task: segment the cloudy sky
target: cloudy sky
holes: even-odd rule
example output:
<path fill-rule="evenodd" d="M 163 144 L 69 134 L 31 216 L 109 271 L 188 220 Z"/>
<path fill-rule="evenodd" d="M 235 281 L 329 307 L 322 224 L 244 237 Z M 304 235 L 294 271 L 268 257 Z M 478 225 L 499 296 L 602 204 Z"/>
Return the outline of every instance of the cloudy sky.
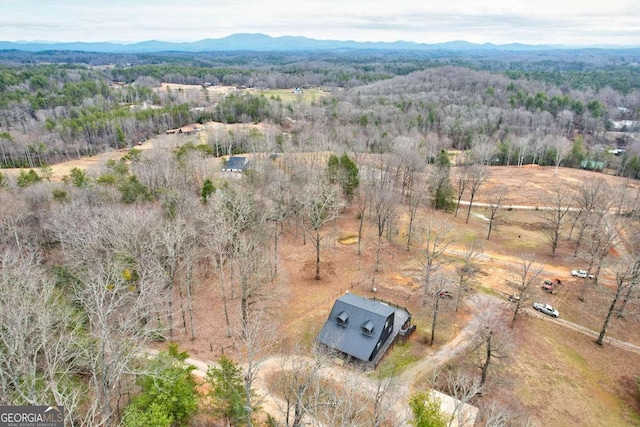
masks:
<path fill-rule="evenodd" d="M 201 0 L 0 0 L 0 41 L 76 41 L 95 42 L 99 41 L 134 42 L 152 39 L 173 42 L 187 42 L 210 38 L 220 38 L 236 33 L 263 33 L 271 36 L 294 35 L 326 40 L 389 41 L 401 40 L 428 43 L 462 40 L 473 42 L 582 45 L 640 45 L 640 0 L 410 0 Z"/>

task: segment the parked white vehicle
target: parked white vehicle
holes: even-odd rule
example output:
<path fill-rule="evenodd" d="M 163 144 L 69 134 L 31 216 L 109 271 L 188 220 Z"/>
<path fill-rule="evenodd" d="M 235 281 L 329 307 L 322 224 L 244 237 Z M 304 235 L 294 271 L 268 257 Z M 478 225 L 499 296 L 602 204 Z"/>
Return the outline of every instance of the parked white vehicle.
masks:
<path fill-rule="evenodd" d="M 557 309 L 556 309 L 551 306 L 552 305 L 535 302 L 534 301 L 533 306 L 536 310 L 553 317 L 558 318 L 559 317 L 559 313 Z"/>
<path fill-rule="evenodd" d="M 587 271 L 585 270 L 572 270 L 571 273 L 571 275 L 575 277 L 586 278 L 587 276 Z M 595 277 L 593 274 L 589 274 L 588 276 L 591 280 L 592 279 Z"/>

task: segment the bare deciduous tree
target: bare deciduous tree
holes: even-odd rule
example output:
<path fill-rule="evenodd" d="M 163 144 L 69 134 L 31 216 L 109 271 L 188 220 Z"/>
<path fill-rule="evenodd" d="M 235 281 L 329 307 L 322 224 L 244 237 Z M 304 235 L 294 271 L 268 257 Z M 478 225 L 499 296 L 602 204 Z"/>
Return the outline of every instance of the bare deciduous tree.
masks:
<path fill-rule="evenodd" d="M 395 182 L 401 182 L 401 189 L 400 193 L 402 198 L 412 193 L 417 180 L 416 178 L 423 168 L 423 163 L 419 156 L 415 154 L 418 152 L 418 142 L 406 137 L 401 137 L 396 142 L 396 149 L 399 162 L 397 170 Z"/>
<path fill-rule="evenodd" d="M 222 201 L 219 197 L 209 201 L 199 220 L 201 222 L 200 229 L 202 233 L 203 247 L 207 250 L 208 254 L 206 257 L 207 267 L 212 266 L 217 279 L 216 288 L 222 300 L 227 337 L 232 337 L 232 327 L 230 317 L 230 313 L 229 302 L 231 298 L 231 284 L 229 268 L 229 264 L 233 247 L 232 242 L 237 231 L 231 227 L 234 225 L 229 216 L 223 214 L 224 210 L 221 205 Z"/>
<path fill-rule="evenodd" d="M 505 315 L 496 302 L 486 299 L 482 299 L 475 302 L 478 309 L 478 314 L 474 320 L 475 333 L 474 337 L 476 341 L 474 348 L 477 354 L 478 367 L 481 369 L 480 387 L 484 387 L 490 371 L 494 365 L 495 359 L 501 359 L 507 357 L 510 351 L 509 329 L 507 325 Z"/>
<path fill-rule="evenodd" d="M 469 188 L 470 198 L 465 223 L 468 223 L 474 199 L 477 193 L 480 188 L 488 178 L 488 171 L 484 166 L 475 164 L 471 167 L 468 173 L 469 181 Z"/>
<path fill-rule="evenodd" d="M 256 304 L 260 307 L 253 307 L 249 318 L 240 320 L 240 332 L 239 337 L 243 345 L 243 354 L 245 361 L 243 368 L 244 373 L 245 405 L 246 408 L 253 408 L 260 407 L 263 397 L 255 394 L 253 386 L 261 366 L 277 343 L 278 332 L 277 331 L 277 324 L 274 317 L 260 304 Z M 246 425 L 253 426 L 253 415 L 252 411 L 247 411 Z"/>
<path fill-rule="evenodd" d="M 86 387 L 72 379 L 79 369 L 84 351 L 78 339 L 82 334 L 82 317 L 60 295 L 53 278 L 48 277 L 35 254 L 9 249 L 0 254 L 0 405 L 37 405 L 54 400 L 60 405 L 64 405 L 69 422 L 71 418 L 81 421 L 84 417 L 80 408 L 86 395 Z"/>
<path fill-rule="evenodd" d="M 375 389 L 371 398 L 373 402 L 373 419 L 371 423 L 374 427 L 380 427 L 384 425 L 387 420 L 393 413 L 393 407 L 396 402 L 396 394 L 400 386 L 398 376 L 378 370 L 374 378 L 374 387 Z M 391 420 L 392 425 L 397 425 L 395 420 Z"/>
<path fill-rule="evenodd" d="M 610 304 L 598 337 L 596 341 L 597 345 L 602 345 L 611 317 L 615 310 L 617 304 L 624 292 L 636 286 L 640 273 L 640 259 L 623 254 L 618 260 L 610 269 L 615 276 L 615 293 Z"/>
<path fill-rule="evenodd" d="M 316 262 L 315 279 L 320 280 L 320 259 L 321 245 L 322 241 L 325 236 L 321 234 L 321 228 L 336 219 L 346 204 L 342 199 L 340 190 L 336 186 L 326 183 L 318 182 L 310 184 L 305 189 L 301 195 L 300 203 L 304 211 L 303 213 L 306 227 L 305 231 L 312 242 L 316 251 Z"/>
<path fill-rule="evenodd" d="M 89 404 L 85 407 L 87 423 L 94 426 L 109 425 L 117 418 L 122 399 L 129 393 L 135 371 L 136 361 L 150 340 L 163 336 L 167 328 L 168 298 L 157 227 L 161 227 L 163 222 L 158 210 L 133 206 L 116 210 L 109 207 L 71 204 L 58 210 L 51 217 L 49 226 L 63 248 L 69 275 L 73 277 L 68 292 L 69 298 L 81 307 L 85 315 L 88 341 L 84 347 L 83 362 L 86 370 L 91 373 L 88 383 Z"/>
<path fill-rule="evenodd" d="M 489 240 L 492 231 L 495 227 L 498 221 L 501 217 L 501 212 L 504 196 L 507 190 L 501 186 L 491 191 L 488 200 L 488 223 L 487 240 Z"/>
<path fill-rule="evenodd" d="M 192 339 L 196 338 L 193 324 L 192 277 L 191 266 L 198 257 L 197 236 L 195 230 L 181 218 L 175 218 L 166 223 L 158 232 L 158 238 L 163 251 L 162 257 L 167 277 L 167 283 L 171 284 L 169 291 L 171 308 L 173 305 L 173 290 L 177 290 L 178 294 L 179 312 L 181 317 L 183 332 L 190 330 Z M 169 314 L 169 335 L 173 338 L 173 310 Z M 187 326 L 187 316 L 189 316 L 190 327 Z"/>
<path fill-rule="evenodd" d="M 359 193 L 357 209 L 358 209 L 358 246 L 357 253 L 359 257 L 361 254 L 364 223 L 367 209 L 370 207 L 375 188 L 375 182 L 372 173 L 366 173 L 364 168 L 360 168 L 361 184 L 359 187 Z"/>
<path fill-rule="evenodd" d="M 445 299 L 450 299 L 452 294 L 452 293 L 447 290 L 451 285 L 452 280 L 445 276 L 446 275 L 436 274 L 430 281 L 430 286 L 432 289 L 432 294 L 431 298 L 432 302 L 432 318 L 429 345 L 433 345 L 435 338 L 435 333 L 441 302 Z"/>
<path fill-rule="evenodd" d="M 412 238 L 414 229 L 414 225 L 418 209 L 427 198 L 427 189 L 426 184 L 423 189 L 419 189 L 411 191 L 408 202 L 409 222 L 407 229 L 407 246 L 406 248 L 409 252 L 412 242 Z"/>
<path fill-rule="evenodd" d="M 320 379 L 320 371 L 324 366 L 323 359 L 317 353 L 317 357 L 310 359 L 296 355 L 295 352 L 291 356 L 283 357 L 277 381 L 277 384 L 281 391 L 285 402 L 285 406 L 282 410 L 284 414 L 285 424 L 288 427 L 301 427 L 303 424 L 303 420 L 312 403 L 313 388 L 318 386 Z"/>
<path fill-rule="evenodd" d="M 267 218 L 273 229 L 273 235 L 274 273 L 277 274 L 279 261 L 278 255 L 279 249 L 278 245 L 280 236 L 283 232 L 283 227 L 286 222 L 292 215 L 291 211 L 293 206 L 293 199 L 291 191 L 284 177 L 281 175 L 279 183 L 270 189 L 269 194 L 267 208 Z"/>
<path fill-rule="evenodd" d="M 583 279 L 583 283 L 579 297 L 580 301 L 584 301 L 588 283 L 592 281 L 597 284 L 599 274 L 605 259 L 609 255 L 611 250 L 618 244 L 619 240 L 618 226 L 619 218 L 605 212 L 602 216 L 596 215 L 590 216 L 594 220 L 593 225 L 588 227 L 589 232 L 585 247 L 584 254 L 588 261 L 587 274 Z"/>
<path fill-rule="evenodd" d="M 420 240 L 423 246 L 422 253 L 422 272 L 424 280 L 425 304 L 428 301 L 433 290 L 431 284 L 432 275 L 444 264 L 449 261 L 443 256 L 445 252 L 454 241 L 453 233 L 454 227 L 445 217 L 437 213 L 433 213 L 419 226 L 420 236 Z"/>
<path fill-rule="evenodd" d="M 461 427 L 466 426 L 471 427 L 476 418 L 471 416 L 472 414 L 465 410 L 470 401 L 480 393 L 482 389 L 479 378 L 471 374 L 458 370 L 447 372 L 445 380 L 446 386 L 446 391 L 448 395 L 454 398 L 453 407 L 448 420 L 448 427 L 457 426 Z"/>
<path fill-rule="evenodd" d="M 587 228 L 596 225 L 598 221 L 609 209 L 612 206 L 613 202 L 609 188 L 605 181 L 601 179 L 589 180 L 582 183 L 576 188 L 575 205 L 578 210 L 571 228 L 571 232 L 578 225 L 578 233 L 574 250 L 574 258 L 578 255 L 579 250 L 582 239 Z"/>
<path fill-rule="evenodd" d="M 377 237 L 376 246 L 376 254 L 374 272 L 378 272 L 380 269 L 381 253 L 383 242 L 382 238 L 384 234 L 388 229 L 395 213 L 398 202 L 398 197 L 392 190 L 390 186 L 384 186 L 377 189 L 371 202 L 372 203 L 374 218 L 376 222 Z"/>
<path fill-rule="evenodd" d="M 541 200 L 542 207 L 540 209 L 539 214 L 545 223 L 543 234 L 551 247 L 551 256 L 555 256 L 556 251 L 559 243 L 561 230 L 567 216 L 572 210 L 570 187 L 558 183 L 553 186 L 551 204 L 547 206 L 547 200 Z"/>
<path fill-rule="evenodd" d="M 469 175 L 469 170 L 471 165 L 466 162 L 457 167 L 457 175 L 455 181 L 455 185 L 457 196 L 457 200 L 455 212 L 454 216 L 458 217 L 457 216 L 461 200 L 463 196 L 469 185 L 470 178 Z"/>
<path fill-rule="evenodd" d="M 456 303 L 455 310 L 457 313 L 463 293 L 467 292 L 469 288 L 469 280 L 478 272 L 476 262 L 483 254 L 482 250 L 483 250 L 481 242 L 474 238 L 466 242 L 464 250 L 460 259 L 460 264 L 458 268 L 459 286 L 459 290 L 456 297 Z"/>
<path fill-rule="evenodd" d="M 522 305 L 528 301 L 529 294 L 529 290 L 534 281 L 538 280 L 539 277 L 543 270 L 543 268 L 537 264 L 533 255 L 525 254 L 519 257 L 520 268 L 516 277 L 510 283 L 515 297 L 515 304 L 514 313 L 511 322 L 512 327 L 514 325 Z"/>
<path fill-rule="evenodd" d="M 497 149 L 495 142 L 491 141 L 490 136 L 483 134 L 475 135 L 471 150 L 473 154 L 473 158 L 476 160 L 477 164 L 482 166 L 487 165 L 491 165 Z"/>
<path fill-rule="evenodd" d="M 517 166 L 522 167 L 524 160 L 529 152 L 529 142 L 528 138 L 524 137 L 516 137 L 513 142 L 515 149 L 517 153 Z"/>
<path fill-rule="evenodd" d="M 554 165 L 555 163 L 554 175 L 557 175 L 559 166 L 562 161 L 570 152 L 572 144 L 565 136 L 554 135 L 556 136 L 552 136 L 548 142 L 548 146 L 554 150 Z"/>

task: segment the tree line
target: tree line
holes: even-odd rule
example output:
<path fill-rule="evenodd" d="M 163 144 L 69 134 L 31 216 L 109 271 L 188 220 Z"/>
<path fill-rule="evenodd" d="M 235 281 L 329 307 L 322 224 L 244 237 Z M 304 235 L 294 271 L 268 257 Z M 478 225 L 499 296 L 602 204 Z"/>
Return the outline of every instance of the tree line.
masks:
<path fill-rule="evenodd" d="M 574 140 L 577 131 L 582 137 L 590 159 L 597 162 L 608 153 L 602 149 L 619 143 L 606 137 L 612 120 L 636 120 L 639 107 L 638 90 L 615 90 L 612 85 L 578 87 L 532 75 L 529 68 L 563 66 L 565 59 L 543 64 L 493 53 L 505 67 L 482 72 L 484 62 L 453 54 L 445 60 L 406 54 L 391 54 L 387 60 L 374 52 L 355 57 L 333 54 L 317 57 L 312 54 L 262 54 L 252 61 L 238 53 L 196 55 L 196 59 L 178 55 L 148 55 L 123 64 L 115 55 L 110 66 L 97 67 L 80 64 L 5 64 L 0 67 L 0 121 L 3 167 L 38 166 L 67 158 L 135 144 L 138 140 L 188 123 L 214 120 L 229 123 L 265 121 L 284 125 L 288 117 L 300 125 L 312 121 L 316 127 L 347 149 L 359 143 L 365 151 L 389 151 L 398 137 L 420 138 L 431 144 L 467 149 L 477 136 L 485 135 L 502 145 L 514 145 L 516 138 L 528 138 L 530 151 L 543 146 L 537 141 L 550 134 Z M 225 97 L 209 95 L 207 91 L 158 91 L 161 82 L 200 84 L 221 84 L 263 89 L 318 86 L 349 89 L 333 92 L 330 98 L 310 105 L 287 103 L 268 95 L 232 95 Z M 610 58 L 592 66 L 606 79 Z M 570 71 L 588 81 L 590 69 L 585 64 Z M 621 164 L 638 163 L 634 147 Z M 528 159 L 549 164 L 549 156 L 534 155 Z M 566 164 L 576 168 L 584 159 L 576 159 Z M 620 73 L 627 65 L 616 64 L 615 72 Z M 513 71 L 512 66 L 520 67 L 527 72 Z M 350 133 L 349 141 L 341 136 Z"/>

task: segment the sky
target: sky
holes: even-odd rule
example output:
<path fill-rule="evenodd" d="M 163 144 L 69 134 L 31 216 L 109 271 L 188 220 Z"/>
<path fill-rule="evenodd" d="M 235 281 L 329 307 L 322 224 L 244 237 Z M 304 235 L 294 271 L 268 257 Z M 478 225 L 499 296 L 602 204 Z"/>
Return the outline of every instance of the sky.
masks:
<path fill-rule="evenodd" d="M 480 43 L 508 44 L 512 43 L 570 45 L 579 46 L 605 45 L 640 46 L 640 0 L 409 0 L 202 0 L 0 0 L 0 41 L 107 42 L 129 43 L 150 40 L 173 42 L 191 42 L 209 38 L 215 39 L 238 33 L 262 33 L 274 37 L 286 35 L 301 36 L 323 40 L 383 41 L 388 42 L 403 40 L 424 43 L 436 43 L 459 40 Z"/>

